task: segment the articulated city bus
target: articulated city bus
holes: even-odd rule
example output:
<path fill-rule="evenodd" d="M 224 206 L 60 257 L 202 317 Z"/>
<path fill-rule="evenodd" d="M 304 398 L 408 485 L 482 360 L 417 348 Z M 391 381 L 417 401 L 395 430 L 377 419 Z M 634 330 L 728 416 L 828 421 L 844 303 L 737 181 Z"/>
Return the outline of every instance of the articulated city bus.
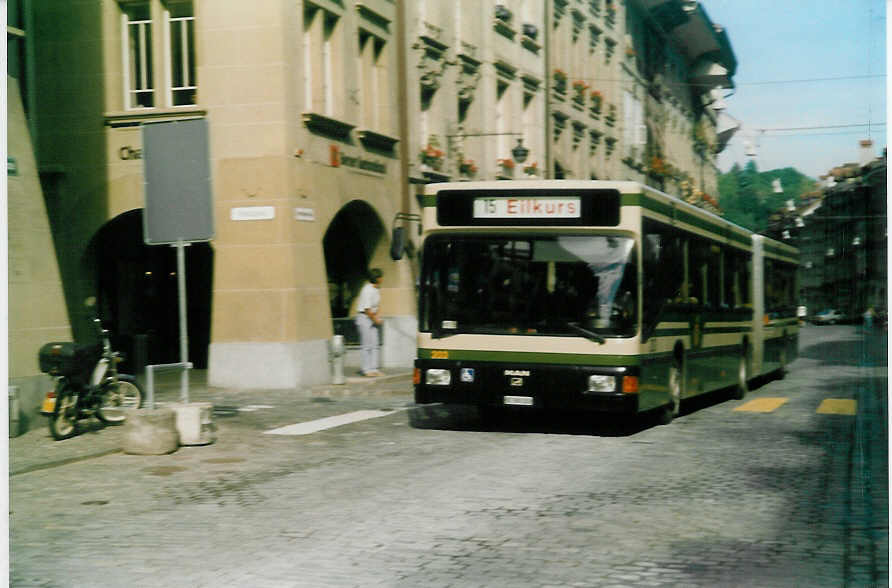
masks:
<path fill-rule="evenodd" d="M 799 253 L 793 248 L 750 232 L 715 215 L 639 183 L 602 181 L 532 181 L 512 182 L 464 182 L 427 185 L 423 199 L 418 351 L 415 367 L 415 400 L 419 403 L 473 404 L 485 415 L 508 406 L 634 414 L 657 410 L 665 423 L 675 418 L 683 399 L 728 386 L 741 398 L 756 377 L 778 371 L 795 358 L 798 340 L 795 274 Z"/>

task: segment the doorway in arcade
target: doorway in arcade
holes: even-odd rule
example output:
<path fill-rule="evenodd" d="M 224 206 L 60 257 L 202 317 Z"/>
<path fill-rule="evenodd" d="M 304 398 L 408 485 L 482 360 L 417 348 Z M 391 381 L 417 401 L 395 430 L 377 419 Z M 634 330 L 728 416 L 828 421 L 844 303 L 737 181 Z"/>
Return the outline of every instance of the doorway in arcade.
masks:
<path fill-rule="evenodd" d="M 358 335 L 350 313 L 352 303 L 367 279 L 367 272 L 376 253 L 381 246 L 386 244 L 386 230 L 378 215 L 366 201 L 354 200 L 345 205 L 334 217 L 324 235 L 323 244 L 334 333 L 343 335 L 347 344 L 359 344 Z"/>
<path fill-rule="evenodd" d="M 113 347 L 126 354 L 123 370 L 133 374 L 144 350 L 147 365 L 180 362 L 178 288 L 176 247 L 162 245 L 145 246 L 143 235 L 143 213 L 141 209 L 125 213 L 106 223 L 93 238 L 87 253 L 94 256 L 98 274 L 98 309 L 105 328 L 111 331 Z M 206 369 L 207 365 L 212 297 L 213 250 L 209 243 L 193 243 L 185 248 L 188 350 L 189 358 L 196 369 Z"/>

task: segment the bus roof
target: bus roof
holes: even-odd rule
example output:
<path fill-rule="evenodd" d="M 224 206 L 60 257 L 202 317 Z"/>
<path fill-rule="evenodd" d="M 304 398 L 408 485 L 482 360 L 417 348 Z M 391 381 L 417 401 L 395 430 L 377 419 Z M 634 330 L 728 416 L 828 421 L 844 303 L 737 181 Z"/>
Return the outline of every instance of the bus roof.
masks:
<path fill-rule="evenodd" d="M 670 202 L 680 209 L 710 222 L 734 230 L 737 234 L 753 235 L 753 231 L 732 222 L 718 215 L 688 203 L 678 197 L 665 193 L 645 184 L 633 181 L 593 180 L 528 180 L 506 181 L 492 180 L 488 181 L 474 181 L 433 183 L 425 185 L 424 192 L 425 196 L 434 196 L 442 191 L 501 190 L 562 189 L 580 190 L 603 189 L 616 189 L 622 194 L 644 194 L 651 198 L 666 203 Z"/>

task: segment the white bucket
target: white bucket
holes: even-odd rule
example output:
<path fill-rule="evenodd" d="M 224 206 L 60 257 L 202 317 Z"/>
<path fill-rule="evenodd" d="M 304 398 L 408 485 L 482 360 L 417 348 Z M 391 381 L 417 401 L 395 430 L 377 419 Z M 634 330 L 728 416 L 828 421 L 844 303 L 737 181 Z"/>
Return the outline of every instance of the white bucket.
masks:
<path fill-rule="evenodd" d="M 212 418 L 213 404 L 206 402 L 195 402 L 197 403 L 176 404 L 171 406 L 176 415 L 176 425 L 180 438 L 180 445 L 205 445 L 213 443 L 216 439 L 216 428 Z"/>

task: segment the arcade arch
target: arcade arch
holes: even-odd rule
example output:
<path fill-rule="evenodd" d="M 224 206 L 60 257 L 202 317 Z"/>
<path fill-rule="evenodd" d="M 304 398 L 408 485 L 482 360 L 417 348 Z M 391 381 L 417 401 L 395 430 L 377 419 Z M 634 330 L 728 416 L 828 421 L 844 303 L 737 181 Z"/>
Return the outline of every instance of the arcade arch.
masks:
<path fill-rule="evenodd" d="M 340 209 L 329 224 L 323 239 L 323 245 L 329 290 L 332 318 L 336 320 L 348 318 L 352 302 L 366 279 L 367 271 L 376 259 L 383 259 L 388 246 L 388 240 L 385 227 L 377 213 L 367 202 L 360 200 L 353 200 Z"/>
<path fill-rule="evenodd" d="M 93 258 L 87 266 L 96 268 L 98 308 L 105 327 L 112 332 L 114 344 L 127 355 L 130 370 L 138 354 L 137 341 L 145 340 L 147 348 L 147 362 L 151 364 L 179 362 L 179 331 L 176 252 L 173 247 L 161 245 L 149 246 L 143 242 L 143 209 L 136 209 L 122 214 L 107 222 L 94 236 L 85 255 Z M 205 369 L 207 365 L 211 318 L 213 265 L 214 253 L 210 243 L 194 243 L 185 248 L 189 359 L 197 369 Z"/>

